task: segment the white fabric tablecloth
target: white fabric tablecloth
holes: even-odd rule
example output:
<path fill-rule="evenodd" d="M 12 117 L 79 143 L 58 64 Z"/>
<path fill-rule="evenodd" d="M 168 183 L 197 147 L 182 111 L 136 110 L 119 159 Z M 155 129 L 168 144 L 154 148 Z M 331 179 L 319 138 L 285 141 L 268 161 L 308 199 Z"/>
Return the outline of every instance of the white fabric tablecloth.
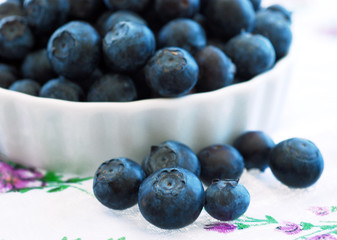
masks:
<path fill-rule="evenodd" d="M 247 188 L 251 195 L 251 203 L 246 213 L 237 220 L 229 222 L 221 222 L 209 217 L 204 209 L 195 223 L 183 229 L 166 231 L 153 227 L 142 218 L 137 206 L 124 211 L 112 211 L 101 205 L 94 197 L 92 191 L 92 176 L 65 176 L 60 173 L 47 173 L 42 170 L 34 171 L 27 169 L 18 170 L 2 162 L 0 166 L 2 174 L 12 172 L 22 181 L 12 183 L 18 188 L 23 185 L 27 187 L 42 187 L 23 192 L 10 191 L 0 195 L 0 240 L 46 239 L 57 240 L 93 239 L 97 240 L 170 239 L 323 239 L 337 239 L 337 146 L 337 60 L 337 5 L 335 0 L 292 0 L 278 2 L 293 10 L 293 27 L 294 39 L 291 51 L 294 62 L 291 83 L 279 127 L 268 134 L 277 142 L 293 137 L 302 137 L 312 140 L 320 149 L 325 161 L 325 169 L 319 181 L 314 185 L 306 189 L 289 189 L 274 178 L 268 168 L 263 174 L 256 171 L 244 172 L 240 181 Z M 0 188 L 3 192 L 10 190 L 10 186 L 5 187 L 0 184 Z M 264 6 L 276 2 L 266 0 Z M 44 178 L 43 183 L 35 178 Z"/>

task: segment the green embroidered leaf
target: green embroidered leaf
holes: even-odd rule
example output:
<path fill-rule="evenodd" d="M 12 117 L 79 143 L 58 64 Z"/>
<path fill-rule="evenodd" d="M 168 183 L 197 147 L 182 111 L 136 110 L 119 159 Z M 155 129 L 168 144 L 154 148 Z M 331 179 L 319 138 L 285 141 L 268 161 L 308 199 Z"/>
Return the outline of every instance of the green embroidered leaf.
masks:
<path fill-rule="evenodd" d="M 273 217 L 266 215 L 267 222 L 270 223 L 278 223 Z"/>
<path fill-rule="evenodd" d="M 337 206 L 332 206 L 331 208 L 331 212 L 336 212 L 337 210 Z"/>
<path fill-rule="evenodd" d="M 49 173 L 48 171 L 42 179 L 42 181 L 47 182 L 53 182 L 62 183 L 63 181 L 61 180 L 62 176 L 63 175 L 58 175 L 54 172 L 49 171 Z"/>
<path fill-rule="evenodd" d="M 126 240 L 126 238 L 124 237 L 120 237 L 122 238 L 118 238 L 118 240 Z"/>
<path fill-rule="evenodd" d="M 69 183 L 77 183 L 89 180 L 93 178 L 94 177 L 87 177 L 85 178 L 72 178 L 67 180 L 66 182 Z"/>
<path fill-rule="evenodd" d="M 236 224 L 239 230 L 245 229 L 250 227 L 251 226 L 246 224 L 240 223 L 238 223 Z"/>
<path fill-rule="evenodd" d="M 62 240 L 68 240 L 68 238 L 67 237 L 63 237 Z"/>
<path fill-rule="evenodd" d="M 315 226 L 313 224 L 305 222 L 301 222 L 300 225 L 302 226 L 302 230 L 309 230 L 313 228 Z"/>
<path fill-rule="evenodd" d="M 337 225 L 323 225 L 319 227 L 323 230 L 332 230 L 336 228 L 337 228 Z"/>
<path fill-rule="evenodd" d="M 64 190 L 70 187 L 70 185 L 62 185 L 60 186 L 59 186 L 55 188 L 53 188 L 47 191 L 49 193 L 55 192 L 59 192 Z"/>

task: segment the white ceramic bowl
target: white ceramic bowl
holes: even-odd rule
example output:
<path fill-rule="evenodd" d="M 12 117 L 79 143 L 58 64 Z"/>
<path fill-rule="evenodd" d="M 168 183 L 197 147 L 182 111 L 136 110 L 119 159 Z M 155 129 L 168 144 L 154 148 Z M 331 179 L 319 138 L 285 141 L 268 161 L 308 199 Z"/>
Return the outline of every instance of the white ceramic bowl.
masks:
<path fill-rule="evenodd" d="M 93 174 L 97 168 L 103 161 L 116 157 L 128 157 L 140 163 L 143 159 L 151 146 L 170 139 L 180 141 L 188 145 L 196 152 L 202 148 L 215 143 L 228 143 L 242 131 L 252 129 L 271 131 L 276 125 L 287 89 L 292 58 L 288 56 L 276 64 L 273 69 L 247 82 L 234 85 L 211 92 L 194 94 L 175 99 L 152 99 L 121 103 L 93 103 L 73 102 L 35 97 L 0 88 L 0 152 L 11 160 L 31 166 L 57 171 L 86 174 Z"/>

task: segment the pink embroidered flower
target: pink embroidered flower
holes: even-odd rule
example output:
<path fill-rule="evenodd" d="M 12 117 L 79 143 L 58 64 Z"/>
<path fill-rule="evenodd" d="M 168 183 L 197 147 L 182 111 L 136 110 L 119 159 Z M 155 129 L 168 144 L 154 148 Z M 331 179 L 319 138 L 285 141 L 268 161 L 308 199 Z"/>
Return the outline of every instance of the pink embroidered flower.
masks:
<path fill-rule="evenodd" d="M 330 234 L 321 234 L 323 235 L 318 235 L 310 238 L 307 240 L 337 240 L 337 238 Z"/>
<path fill-rule="evenodd" d="M 280 226 L 276 227 L 277 230 L 287 234 L 290 235 L 298 234 L 298 233 L 302 231 L 302 230 L 299 225 L 298 225 L 294 223 L 289 222 L 285 222 L 283 226 Z"/>
<path fill-rule="evenodd" d="M 327 207 L 320 207 L 314 206 L 316 207 L 310 207 L 309 210 L 310 210 L 315 214 L 319 216 L 324 216 L 330 214 L 330 209 Z"/>
<path fill-rule="evenodd" d="M 45 183 L 40 180 L 43 176 L 41 173 L 31 169 L 20 168 L 14 167 L 0 160 L 0 193 L 8 192 L 9 191 L 13 190 L 17 190 L 26 188 L 41 187 L 45 185 Z"/>
<path fill-rule="evenodd" d="M 237 226 L 233 224 L 223 223 L 212 223 L 214 224 L 209 224 L 205 226 L 205 229 L 210 231 L 214 231 L 222 233 L 228 233 L 233 231 L 237 229 Z"/>

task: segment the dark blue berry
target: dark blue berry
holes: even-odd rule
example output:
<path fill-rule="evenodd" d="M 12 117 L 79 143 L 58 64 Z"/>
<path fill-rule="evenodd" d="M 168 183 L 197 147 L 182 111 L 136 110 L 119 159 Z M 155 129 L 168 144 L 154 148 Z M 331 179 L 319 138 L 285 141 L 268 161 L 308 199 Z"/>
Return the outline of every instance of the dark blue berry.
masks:
<path fill-rule="evenodd" d="M 0 63 L 0 87 L 3 88 L 7 88 L 18 79 L 18 72 L 15 67 L 12 66 L 7 64 Z"/>
<path fill-rule="evenodd" d="M 100 34 L 104 37 L 106 33 L 110 31 L 114 28 L 117 23 L 122 22 L 133 22 L 146 25 L 147 24 L 146 22 L 141 16 L 134 12 L 125 10 L 118 10 L 120 11 L 113 12 L 108 15 L 105 20 L 102 20 L 101 24 L 99 27 Z"/>
<path fill-rule="evenodd" d="M 238 136 L 233 142 L 233 146 L 240 152 L 244 159 L 245 167 L 247 170 L 256 168 L 260 170 L 260 171 L 264 171 L 268 166 L 269 156 L 271 150 L 275 145 L 274 141 L 265 133 L 261 131 L 247 131 Z"/>
<path fill-rule="evenodd" d="M 288 9 L 283 6 L 279 4 L 275 4 L 271 5 L 266 9 L 272 11 L 277 12 L 283 15 L 283 16 L 290 24 L 292 21 L 292 12 L 288 10 Z"/>
<path fill-rule="evenodd" d="M 250 195 L 246 188 L 237 181 L 239 180 L 216 180 L 205 190 L 205 209 L 208 214 L 217 219 L 221 221 L 229 221 L 234 220 L 238 218 L 245 213 L 249 206 L 250 202 Z"/>
<path fill-rule="evenodd" d="M 39 96 L 39 92 L 41 87 L 39 83 L 36 81 L 29 79 L 22 79 L 14 82 L 9 88 L 9 90 L 15 91 L 27 94 L 34 96 Z"/>
<path fill-rule="evenodd" d="M 255 20 L 255 12 L 252 3 L 248 0 L 209 0 L 206 9 L 205 14 L 209 22 L 209 29 L 216 35 L 224 39 L 229 39 L 239 34 L 243 31 L 250 32 L 253 28 Z"/>
<path fill-rule="evenodd" d="M 142 166 L 146 174 L 149 175 L 158 170 L 163 168 L 167 168 L 178 167 L 186 169 L 192 172 L 197 176 L 201 175 L 200 174 L 200 164 L 198 159 L 196 155 L 191 148 L 184 144 L 180 142 L 170 140 L 161 143 L 157 146 L 152 146 L 149 152 L 143 161 Z"/>
<path fill-rule="evenodd" d="M 239 152 L 233 147 L 227 144 L 216 144 L 204 148 L 197 154 L 201 167 L 201 171 L 200 178 L 206 185 L 210 185 L 214 179 L 218 179 L 222 180 L 227 179 L 235 179 L 239 178 L 243 172 L 244 168 L 244 163 L 243 158 Z"/>
<path fill-rule="evenodd" d="M 198 0 L 155 0 L 154 3 L 154 8 L 156 13 L 163 21 L 167 21 L 178 18 L 190 18 L 199 11 L 200 7 L 200 1 Z"/>
<path fill-rule="evenodd" d="M 269 39 L 261 35 L 256 35 L 245 33 L 237 36 L 231 39 L 226 45 L 225 53 L 229 56 L 236 66 L 236 73 L 237 77 L 241 79 L 248 80 L 255 76 L 264 72 L 270 69 L 274 66 L 275 62 L 275 51 L 272 44 Z"/>
<path fill-rule="evenodd" d="M 120 22 L 115 25 L 113 29 L 106 34 L 103 40 L 103 53 L 107 66 L 112 70 L 122 72 L 130 72 L 135 71 L 140 69 L 153 54 L 156 47 L 155 38 L 152 32 L 146 25 L 133 22 Z"/>
<path fill-rule="evenodd" d="M 218 48 L 214 46 L 207 46 L 195 54 L 195 59 L 198 64 L 199 68 L 199 76 L 198 81 L 196 87 L 199 92 L 210 91 L 214 90 L 231 85 L 233 83 L 235 71 L 235 66 L 225 53 Z"/>
<path fill-rule="evenodd" d="M 316 145 L 312 142 L 306 139 L 300 138 L 292 138 L 283 141 L 277 144 L 271 151 L 269 161 L 269 166 L 276 178 L 284 184 L 290 187 L 295 188 L 305 188 L 310 186 L 314 184 L 320 177 L 323 171 L 324 165 L 323 158 L 319 150 Z"/>
<path fill-rule="evenodd" d="M 80 21 L 71 21 L 57 29 L 51 36 L 49 40 L 47 49 L 48 57 L 56 73 L 72 80 L 80 80 L 91 74 L 96 68 L 100 60 L 101 52 L 101 39 L 98 33 L 91 25 L 86 22 Z"/>
<path fill-rule="evenodd" d="M 254 33 L 263 35 L 270 40 L 275 50 L 276 58 L 277 60 L 283 57 L 288 54 L 292 41 L 292 33 L 289 22 L 284 19 L 283 13 L 267 10 L 263 11 L 259 11 L 256 15 L 256 23 L 254 29 Z"/>
<path fill-rule="evenodd" d="M 27 55 L 24 59 L 21 66 L 21 72 L 23 77 L 26 78 L 33 79 L 37 81 L 42 84 L 49 80 L 57 77 L 56 73 L 55 73 L 47 56 L 47 50 L 45 49 L 38 49 L 40 50 L 33 51 L 27 54 Z"/>
<path fill-rule="evenodd" d="M 154 55 L 147 63 L 145 67 L 145 78 L 147 83 L 153 91 L 160 96 L 167 97 L 178 97 L 187 94 L 195 85 L 198 79 L 198 75 L 199 69 L 197 64 L 194 58 L 185 50 L 181 48 L 175 47 L 169 47 L 158 50 Z"/>
<path fill-rule="evenodd" d="M 198 217 L 204 205 L 205 197 L 205 193 L 202 184 L 197 176 L 188 170 L 180 168 L 166 168 L 159 170 L 145 179 L 139 188 L 138 205 L 141 213 L 147 221 L 160 228 L 167 229 L 175 229 L 184 227 L 195 221 Z"/>
<path fill-rule="evenodd" d="M 103 0 L 81 0 L 83 1 L 75 0 L 68 0 L 69 2 L 70 7 L 69 12 L 69 18 L 72 19 L 91 21 L 95 19 L 96 17 L 100 15 L 103 10 L 105 6 L 103 2 Z"/>
<path fill-rule="evenodd" d="M 139 164 L 132 160 L 127 158 L 115 158 L 104 162 L 100 165 L 95 174 L 93 182 L 93 189 L 95 197 L 105 206 L 109 208 L 117 210 L 121 210 L 126 209 L 131 207 L 137 203 L 139 186 L 143 181 L 145 177 L 145 174 Z"/>
<path fill-rule="evenodd" d="M 9 16 L 0 20 L 0 57 L 7 59 L 16 60 L 24 58 L 29 52 L 32 48 L 34 44 L 34 37 L 31 31 L 25 18 L 20 16 Z"/>
<path fill-rule="evenodd" d="M 40 90 L 39 96 L 41 97 L 58 99 L 62 100 L 75 101 L 80 101 L 82 100 L 84 95 L 83 91 L 80 86 L 73 82 L 68 80 L 61 77 L 62 78 L 53 79 L 48 81 L 44 84 Z"/>
<path fill-rule="evenodd" d="M 146 7 L 150 0 L 104 0 L 104 2 L 109 9 L 116 10 L 128 10 L 138 12 L 142 10 Z"/>
<path fill-rule="evenodd" d="M 169 47 L 178 47 L 182 48 L 186 50 L 192 54 L 206 46 L 206 35 L 204 30 L 199 23 L 191 19 L 182 18 L 176 19 L 169 22 L 163 26 L 158 34 L 158 48 Z"/>
<path fill-rule="evenodd" d="M 132 79 L 126 75 L 118 74 L 106 74 L 96 81 L 90 88 L 88 93 L 87 100 L 91 102 L 106 102 L 110 101 L 119 102 L 123 102 L 135 100 L 137 97 L 137 91 L 134 83 Z"/>
<path fill-rule="evenodd" d="M 68 0 L 25 0 L 23 5 L 27 18 L 29 24 L 38 35 L 44 34 L 48 34 L 52 33 L 55 29 L 66 22 L 69 10 L 69 4 Z"/>

